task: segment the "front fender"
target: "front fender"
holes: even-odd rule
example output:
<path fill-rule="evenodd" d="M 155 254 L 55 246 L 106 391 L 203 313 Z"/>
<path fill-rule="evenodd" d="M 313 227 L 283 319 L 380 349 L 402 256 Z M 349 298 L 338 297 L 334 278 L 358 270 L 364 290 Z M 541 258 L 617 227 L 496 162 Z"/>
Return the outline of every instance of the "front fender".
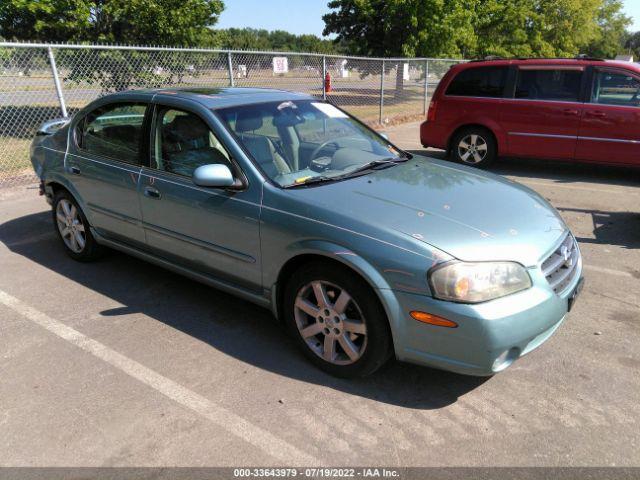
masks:
<path fill-rule="evenodd" d="M 372 288 L 384 309 L 389 323 L 394 349 L 398 346 L 398 332 L 402 331 L 398 326 L 400 306 L 391 287 L 383 275 L 369 262 L 360 255 L 349 249 L 338 244 L 322 240 L 303 240 L 291 244 L 287 250 L 288 255 L 283 265 L 283 269 L 290 262 L 301 256 L 312 255 L 319 257 L 323 257 L 337 261 L 359 274 Z M 279 309 L 278 300 L 280 296 L 279 288 L 283 287 L 274 279 L 270 279 L 268 284 L 272 285 L 271 290 L 271 303 L 274 315 L 278 317 Z"/>
<path fill-rule="evenodd" d="M 288 256 L 284 263 L 288 263 L 291 260 L 301 255 L 316 255 L 325 256 L 340 262 L 354 270 L 364 278 L 369 283 L 372 288 L 379 289 L 390 288 L 390 286 L 383 276 L 379 273 L 375 267 L 361 256 L 350 249 L 335 243 L 324 240 L 315 240 L 309 239 L 296 242 L 290 245 L 287 250 Z"/>

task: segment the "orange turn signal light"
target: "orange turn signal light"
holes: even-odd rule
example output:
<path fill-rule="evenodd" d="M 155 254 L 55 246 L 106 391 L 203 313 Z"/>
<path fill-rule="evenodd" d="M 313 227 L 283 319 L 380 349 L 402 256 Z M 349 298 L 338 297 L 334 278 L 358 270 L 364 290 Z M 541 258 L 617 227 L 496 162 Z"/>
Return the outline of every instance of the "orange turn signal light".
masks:
<path fill-rule="evenodd" d="M 457 328 L 458 324 L 452 321 L 439 316 L 419 311 L 411 311 L 410 313 L 411 317 L 418 321 L 438 326 L 446 327 L 451 328 Z"/>

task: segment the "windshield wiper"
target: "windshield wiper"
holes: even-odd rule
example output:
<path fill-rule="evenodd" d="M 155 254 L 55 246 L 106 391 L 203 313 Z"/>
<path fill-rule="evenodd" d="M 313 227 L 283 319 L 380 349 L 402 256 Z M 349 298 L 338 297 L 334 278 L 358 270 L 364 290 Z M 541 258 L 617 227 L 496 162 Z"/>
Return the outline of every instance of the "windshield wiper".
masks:
<path fill-rule="evenodd" d="M 341 179 L 353 177 L 370 170 L 376 170 L 381 169 L 380 167 L 385 167 L 397 164 L 398 163 L 406 162 L 409 158 L 387 158 L 381 159 L 374 160 L 363 165 L 353 170 L 334 178 L 339 178 Z"/>
<path fill-rule="evenodd" d="M 314 177 L 310 177 L 301 181 L 287 185 L 284 185 L 282 188 L 288 189 L 293 188 L 310 185 L 310 184 L 314 184 L 328 182 L 335 180 L 338 177 L 319 176 Z"/>
<path fill-rule="evenodd" d="M 344 174 L 332 176 L 321 175 L 323 176 L 310 177 L 295 183 L 283 186 L 284 189 L 293 188 L 315 184 L 322 183 L 351 178 L 367 171 L 381 169 L 381 167 L 388 168 L 386 167 L 399 163 L 406 162 L 409 158 L 391 158 L 377 159 L 360 166 L 357 168 Z"/>

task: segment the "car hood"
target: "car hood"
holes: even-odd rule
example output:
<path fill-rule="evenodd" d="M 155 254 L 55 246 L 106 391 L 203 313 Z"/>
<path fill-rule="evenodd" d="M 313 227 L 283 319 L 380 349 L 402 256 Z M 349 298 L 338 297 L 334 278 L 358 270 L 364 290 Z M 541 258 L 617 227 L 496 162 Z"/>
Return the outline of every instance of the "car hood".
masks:
<path fill-rule="evenodd" d="M 323 206 L 346 221 L 350 219 L 382 229 L 400 232 L 433 246 L 461 260 L 470 261 L 502 260 L 519 262 L 526 266 L 535 265 L 547 254 L 567 228 L 556 210 L 536 192 L 511 180 L 479 170 L 434 159 L 416 156 L 412 160 L 356 178 L 295 190 L 316 207 Z"/>

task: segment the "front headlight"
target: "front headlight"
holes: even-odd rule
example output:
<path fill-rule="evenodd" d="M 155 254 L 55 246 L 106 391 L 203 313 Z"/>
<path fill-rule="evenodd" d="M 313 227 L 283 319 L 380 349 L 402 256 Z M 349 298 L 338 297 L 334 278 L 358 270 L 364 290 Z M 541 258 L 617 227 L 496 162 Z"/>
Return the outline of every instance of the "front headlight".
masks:
<path fill-rule="evenodd" d="M 531 279 L 523 266 L 513 262 L 485 262 L 471 263 L 457 262 L 434 267 L 429 274 L 429 281 L 434 297 L 445 300 L 468 303 L 478 303 L 494 299 L 520 291 L 531 287 Z"/>

